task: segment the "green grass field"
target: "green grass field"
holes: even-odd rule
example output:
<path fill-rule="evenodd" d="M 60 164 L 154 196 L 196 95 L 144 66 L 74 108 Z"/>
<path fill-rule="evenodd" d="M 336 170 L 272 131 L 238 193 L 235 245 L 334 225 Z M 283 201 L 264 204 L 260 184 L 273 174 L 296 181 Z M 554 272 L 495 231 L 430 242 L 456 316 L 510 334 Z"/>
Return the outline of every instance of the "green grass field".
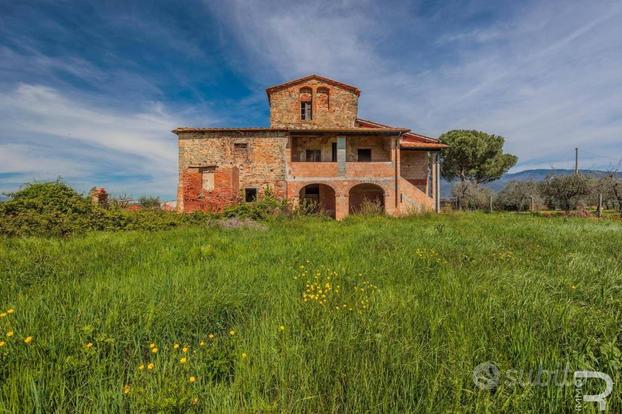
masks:
<path fill-rule="evenodd" d="M 609 413 L 622 413 L 622 225 L 620 221 L 533 217 L 529 215 L 472 213 L 402 219 L 356 218 L 341 223 L 314 219 L 269 223 L 266 229 L 227 229 L 192 227 L 158 232 L 94 233 L 67 239 L 3 239 L 0 249 L 0 412 L 14 413 L 123 412 L 430 412 L 577 413 L 575 386 L 558 386 L 549 372 L 535 385 L 538 370 L 569 370 L 567 382 L 578 369 L 599 370 L 613 377 L 614 391 L 607 399 Z M 501 369 L 502 381 L 494 390 L 479 390 L 472 381 L 473 368 L 491 360 Z M 582 391 L 594 393 L 604 390 L 604 383 L 594 379 Z M 595 403 L 583 403 L 581 412 L 597 412 Z"/>

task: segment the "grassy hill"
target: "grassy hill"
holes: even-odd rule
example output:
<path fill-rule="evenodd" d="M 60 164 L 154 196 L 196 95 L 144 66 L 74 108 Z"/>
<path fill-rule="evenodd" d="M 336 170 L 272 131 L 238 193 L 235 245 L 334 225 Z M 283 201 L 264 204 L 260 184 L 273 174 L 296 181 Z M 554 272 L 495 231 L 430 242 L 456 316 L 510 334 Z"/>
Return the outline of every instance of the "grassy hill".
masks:
<path fill-rule="evenodd" d="M 0 239 L 0 411 L 5 412 L 391 412 L 572 412 L 575 406 L 575 387 L 527 384 L 539 369 L 564 370 L 593 369 L 612 375 L 616 387 L 608 400 L 609 412 L 622 412 L 621 338 L 622 302 L 622 227 L 619 222 L 476 213 L 403 219 L 379 218 L 353 218 L 346 221 L 293 220 L 250 229 L 211 229 L 191 227 L 158 232 L 93 233 L 67 239 Z M 497 388 L 482 390 L 473 383 L 473 367 L 492 360 L 501 371 Z M 584 412 L 596 412 L 593 404 L 585 406 Z M 602 390 L 601 382 L 586 387 Z"/>

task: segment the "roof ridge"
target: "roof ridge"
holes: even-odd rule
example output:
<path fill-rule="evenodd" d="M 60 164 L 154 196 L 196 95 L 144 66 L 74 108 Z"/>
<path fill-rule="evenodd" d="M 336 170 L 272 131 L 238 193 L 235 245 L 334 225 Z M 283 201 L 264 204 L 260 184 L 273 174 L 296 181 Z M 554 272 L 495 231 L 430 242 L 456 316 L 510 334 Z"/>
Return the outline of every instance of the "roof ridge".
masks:
<path fill-rule="evenodd" d="M 266 88 L 266 92 L 269 97 L 272 92 L 312 79 L 318 79 L 323 81 L 353 92 L 358 96 L 360 96 L 360 89 L 352 85 L 347 84 L 327 77 L 316 74 L 311 74 L 298 78 L 279 84 Z"/>

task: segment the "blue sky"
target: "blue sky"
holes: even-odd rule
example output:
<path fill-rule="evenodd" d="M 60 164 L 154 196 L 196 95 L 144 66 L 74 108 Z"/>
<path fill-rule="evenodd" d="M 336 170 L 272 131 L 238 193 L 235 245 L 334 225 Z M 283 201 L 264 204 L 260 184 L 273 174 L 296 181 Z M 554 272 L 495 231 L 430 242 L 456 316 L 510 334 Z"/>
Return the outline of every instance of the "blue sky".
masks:
<path fill-rule="evenodd" d="M 532 168 L 571 167 L 575 147 L 581 147 L 581 167 L 607 169 L 617 166 L 622 157 L 622 2 L 616 1 L 369 1 L 361 0 L 308 2 L 228 0 L 218 1 L 24 1 L 0 0 L 0 191 L 10 191 L 29 180 L 62 178 L 83 191 L 97 184 L 117 194 L 154 195 L 173 200 L 177 182 L 177 138 L 169 131 L 178 126 L 268 126 L 268 111 L 265 87 L 314 72 L 360 87 L 359 116 L 435 136 L 454 128 L 479 129 L 506 137 L 506 149 L 521 158 L 514 171 Z"/>

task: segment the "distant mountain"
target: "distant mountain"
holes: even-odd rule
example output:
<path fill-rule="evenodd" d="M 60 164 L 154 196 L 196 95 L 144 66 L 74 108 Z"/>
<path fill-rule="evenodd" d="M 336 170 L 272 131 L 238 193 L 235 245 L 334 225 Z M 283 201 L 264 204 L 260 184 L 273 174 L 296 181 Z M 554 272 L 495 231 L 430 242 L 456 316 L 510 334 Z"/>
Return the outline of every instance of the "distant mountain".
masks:
<path fill-rule="evenodd" d="M 499 191 L 508 183 L 512 181 L 541 181 L 550 175 L 569 175 L 574 173 L 574 169 L 532 169 L 504 175 L 500 179 L 487 184 L 486 186 L 494 191 Z M 441 197 L 446 198 L 451 196 L 452 183 L 442 180 L 441 181 Z M 594 170 L 580 170 L 580 173 L 593 177 L 601 177 L 608 174 L 608 171 Z M 618 176 L 622 179 L 622 172 L 617 172 Z"/>

